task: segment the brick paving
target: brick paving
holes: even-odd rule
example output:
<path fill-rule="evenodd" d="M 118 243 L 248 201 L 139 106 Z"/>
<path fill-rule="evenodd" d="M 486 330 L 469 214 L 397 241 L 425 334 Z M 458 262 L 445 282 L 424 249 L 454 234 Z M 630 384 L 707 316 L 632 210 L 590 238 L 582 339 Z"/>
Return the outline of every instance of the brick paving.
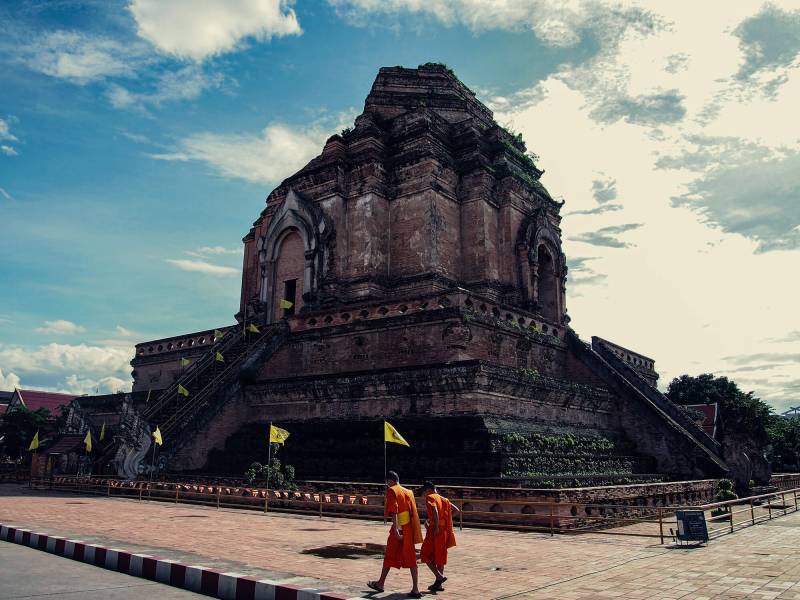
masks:
<path fill-rule="evenodd" d="M 800 600 L 800 514 L 794 514 L 712 541 L 706 548 L 676 549 L 660 546 L 651 539 L 593 534 L 551 537 L 545 534 L 473 529 L 458 533 L 459 546 L 451 551 L 447 591 L 438 595 L 455 599 L 633 598 L 668 599 L 752 598 L 757 599 L 786 598 Z M 378 553 L 385 540 L 386 527 L 378 522 L 250 512 L 131 500 L 51 494 L 9 484 L 0 486 L 0 521 L 116 546 L 145 550 L 152 554 L 212 566 L 219 565 L 249 574 L 277 576 L 303 583 L 323 580 L 342 593 L 389 600 L 402 597 L 410 582 L 407 572 L 393 572 L 387 583 L 388 593 L 368 596 L 363 582 L 377 577 L 382 563 Z M 421 567 L 423 588 L 432 578 L 425 567 Z"/>

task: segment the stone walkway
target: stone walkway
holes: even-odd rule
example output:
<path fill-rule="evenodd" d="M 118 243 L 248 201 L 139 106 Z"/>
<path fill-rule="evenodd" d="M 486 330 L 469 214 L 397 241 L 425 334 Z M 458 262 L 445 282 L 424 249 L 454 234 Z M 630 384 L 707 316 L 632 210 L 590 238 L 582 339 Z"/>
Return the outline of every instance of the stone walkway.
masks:
<path fill-rule="evenodd" d="M 551 537 L 545 534 L 471 529 L 457 534 L 459 546 L 451 551 L 447 591 L 438 596 L 456 599 L 499 599 L 680 598 L 687 599 L 726 598 L 800 598 L 800 514 L 793 514 L 717 539 L 704 548 L 680 549 L 659 546 L 650 539 L 593 534 Z M 378 576 L 381 563 L 380 553 L 387 527 L 378 522 L 227 510 L 152 502 L 31 492 L 25 486 L 0 485 L 0 521 L 68 536 L 237 572 L 312 585 L 321 579 L 341 593 L 385 599 L 402 598 L 409 585 L 408 572 L 393 572 L 386 587 L 396 592 L 369 596 L 363 583 Z M 432 578 L 423 565 L 420 571 L 424 588 Z"/>

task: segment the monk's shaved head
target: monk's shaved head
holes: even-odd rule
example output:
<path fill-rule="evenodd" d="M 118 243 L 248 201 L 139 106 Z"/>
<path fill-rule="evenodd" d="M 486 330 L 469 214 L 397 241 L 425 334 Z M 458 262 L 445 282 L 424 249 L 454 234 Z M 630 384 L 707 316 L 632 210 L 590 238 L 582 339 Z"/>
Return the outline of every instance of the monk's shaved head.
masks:
<path fill-rule="evenodd" d="M 433 482 L 429 481 L 425 481 L 422 486 L 422 490 L 429 490 L 435 492 L 436 492 L 436 487 Z"/>
<path fill-rule="evenodd" d="M 394 471 L 388 471 L 386 478 L 387 481 L 391 481 L 395 483 L 399 483 L 399 475 Z"/>

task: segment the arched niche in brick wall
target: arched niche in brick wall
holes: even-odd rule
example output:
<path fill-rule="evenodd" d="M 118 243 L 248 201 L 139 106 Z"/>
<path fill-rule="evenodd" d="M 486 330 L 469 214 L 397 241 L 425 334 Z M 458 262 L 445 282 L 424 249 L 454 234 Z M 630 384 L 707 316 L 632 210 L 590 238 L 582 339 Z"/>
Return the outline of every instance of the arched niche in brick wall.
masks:
<path fill-rule="evenodd" d="M 278 306 L 281 299 L 290 293 L 295 299 L 295 311 L 303 306 L 316 301 L 328 263 L 328 241 L 332 233 L 332 228 L 322 211 L 299 193 L 290 189 L 281 205 L 273 215 L 265 235 L 258 240 L 257 245 L 261 277 L 260 300 L 263 304 L 268 321 L 278 320 L 286 313 Z M 295 286 L 294 295 L 289 287 L 293 280 Z"/>
<path fill-rule="evenodd" d="M 541 315 L 545 319 L 554 323 L 562 323 L 565 313 L 566 269 L 566 259 L 561 250 L 560 232 L 548 217 L 544 209 L 539 209 L 522 223 L 517 238 L 517 265 L 520 295 L 526 308 Z"/>

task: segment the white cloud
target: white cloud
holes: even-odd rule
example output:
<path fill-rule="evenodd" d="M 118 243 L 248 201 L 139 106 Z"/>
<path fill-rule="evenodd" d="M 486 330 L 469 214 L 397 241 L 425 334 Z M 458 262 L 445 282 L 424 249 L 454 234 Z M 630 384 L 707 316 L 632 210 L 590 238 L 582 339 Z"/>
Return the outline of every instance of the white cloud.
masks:
<path fill-rule="evenodd" d="M 11 135 L 9 121 L 4 119 L 0 118 L 0 140 L 7 141 L 17 141 L 17 137 L 12 134 Z"/>
<path fill-rule="evenodd" d="M 159 76 L 156 82 L 154 92 L 133 92 L 118 84 L 112 84 L 107 91 L 107 96 L 112 105 L 117 108 L 141 108 L 146 105 L 157 106 L 167 102 L 196 99 L 206 90 L 219 88 L 224 83 L 224 76 L 219 73 L 207 73 L 200 67 L 196 65 L 189 65 L 178 70 L 165 72 Z"/>
<path fill-rule="evenodd" d="M 10 132 L 10 122 L 16 121 L 13 116 L 11 119 L 7 120 L 0 118 L 0 141 L 8 142 L 4 144 L 0 144 L 0 152 L 8 156 L 14 156 L 18 155 L 18 151 L 10 144 L 13 142 L 17 142 L 18 138 Z"/>
<path fill-rule="evenodd" d="M 15 346 L 10 347 L 0 346 L 0 363 L 6 368 L 22 374 L 53 375 L 79 373 L 84 376 L 104 377 L 122 375 L 127 376 L 131 370 L 129 363 L 135 352 L 134 346 L 96 346 L 84 344 L 74 345 L 51 343 L 46 345 L 30 348 Z"/>
<path fill-rule="evenodd" d="M 7 200 L 13 200 L 13 198 L 4 188 L 0 187 L 0 196 L 4 197 Z"/>
<path fill-rule="evenodd" d="M 648 28 L 651 24 L 647 10 L 614 4 L 611 10 L 603 2 L 578 0 L 567 2 L 554 0 L 327 0 L 341 15 L 358 25 L 370 25 L 374 23 L 374 14 L 397 15 L 405 13 L 430 17 L 447 26 L 462 25 L 476 32 L 498 29 L 513 30 L 531 30 L 544 44 L 555 47 L 571 47 L 579 43 L 584 33 L 591 30 L 597 38 L 615 37 L 621 28 L 643 25 Z"/>
<path fill-rule="evenodd" d="M 96 394 L 109 394 L 119 392 L 130 392 L 133 382 L 129 379 L 123 379 L 112 376 L 108 376 L 96 379 L 84 377 L 80 377 L 75 374 L 71 374 L 64 379 L 64 383 L 57 386 L 55 391 L 80 395 L 87 394 L 91 395 Z"/>
<path fill-rule="evenodd" d="M 763 244 L 771 236 L 800 231 L 800 205 L 787 200 L 800 183 L 796 169 L 783 168 L 800 153 L 800 125 L 795 116 L 800 83 L 800 63 L 783 64 L 742 82 L 739 73 L 746 58 L 735 33 L 740 23 L 761 11 L 762 1 L 729 3 L 725 11 L 712 4 L 659 4 L 654 29 L 629 28 L 586 63 L 567 65 L 543 81 L 495 103 L 498 121 L 508 122 L 525 137 L 529 147 L 542 157 L 539 166 L 548 171 L 542 181 L 556 196 L 563 194 L 567 201 L 564 221 L 565 251 L 573 266 L 568 283 L 568 305 L 575 329 L 585 337 L 598 334 L 656 358 L 664 386 L 677 374 L 707 372 L 730 375 L 743 386 L 780 408 L 799 397 L 800 367 L 795 359 L 750 362 L 749 355 L 767 356 L 776 352 L 772 340 L 785 338 L 787 324 L 796 322 L 796 285 L 792 277 L 799 256 L 790 244 Z M 598 176 L 613 184 L 615 210 L 604 210 L 609 198 L 596 196 Z M 740 173 L 736 202 L 730 201 L 729 173 Z M 788 356 L 799 351 L 785 341 L 780 351 Z M 754 367 L 754 374 L 734 370 L 743 364 Z M 625 232 L 621 239 L 598 232 Z M 686 198 L 685 205 L 673 205 L 674 198 Z M 769 378 L 757 370 L 770 367 Z"/>
<path fill-rule="evenodd" d="M 138 34 L 162 51 L 183 58 L 199 61 L 215 55 L 235 50 L 248 38 L 264 41 L 276 37 L 302 34 L 291 0 L 131 0 L 129 8 L 137 24 Z"/>
<path fill-rule="evenodd" d="M 124 337 L 133 337 L 137 335 L 136 333 L 118 324 L 115 328 L 116 333 Z"/>
<path fill-rule="evenodd" d="M 50 76 L 66 80 L 82 85 L 109 77 L 134 77 L 136 64 L 141 61 L 145 50 L 142 45 L 126 43 L 109 38 L 84 34 L 80 32 L 59 30 L 45 33 L 38 33 L 28 42 L 16 49 L 23 62 L 30 68 Z"/>
<path fill-rule="evenodd" d="M 275 123 L 267 126 L 259 135 L 249 134 L 230 134 L 200 133 L 189 136 L 181 141 L 176 152 L 150 155 L 153 159 L 179 161 L 194 160 L 204 162 L 224 177 L 237 178 L 258 183 L 275 183 L 297 171 L 320 152 L 326 138 L 333 130 L 316 127 L 295 129 L 283 124 Z"/>
<path fill-rule="evenodd" d="M 213 264 L 202 260 L 172 259 L 166 259 L 167 262 L 184 271 L 199 272 L 212 275 L 232 275 L 237 274 L 241 271 L 235 268 Z"/>
<path fill-rule="evenodd" d="M 243 250 L 241 247 L 233 248 L 227 248 L 220 246 L 214 246 L 212 247 L 206 246 L 198 249 L 196 252 L 200 254 L 222 255 L 227 254 L 234 255 L 238 255 L 242 254 Z"/>
<path fill-rule="evenodd" d="M 13 372 L 9 372 L 8 375 L 4 375 L 2 368 L 0 368 L 0 391 L 13 391 L 20 386 L 20 377 Z"/>
<path fill-rule="evenodd" d="M 65 335 L 77 333 L 85 331 L 85 328 L 67 320 L 56 320 L 52 321 L 45 321 L 43 326 L 36 329 L 37 332 L 49 334 L 61 334 Z"/>

